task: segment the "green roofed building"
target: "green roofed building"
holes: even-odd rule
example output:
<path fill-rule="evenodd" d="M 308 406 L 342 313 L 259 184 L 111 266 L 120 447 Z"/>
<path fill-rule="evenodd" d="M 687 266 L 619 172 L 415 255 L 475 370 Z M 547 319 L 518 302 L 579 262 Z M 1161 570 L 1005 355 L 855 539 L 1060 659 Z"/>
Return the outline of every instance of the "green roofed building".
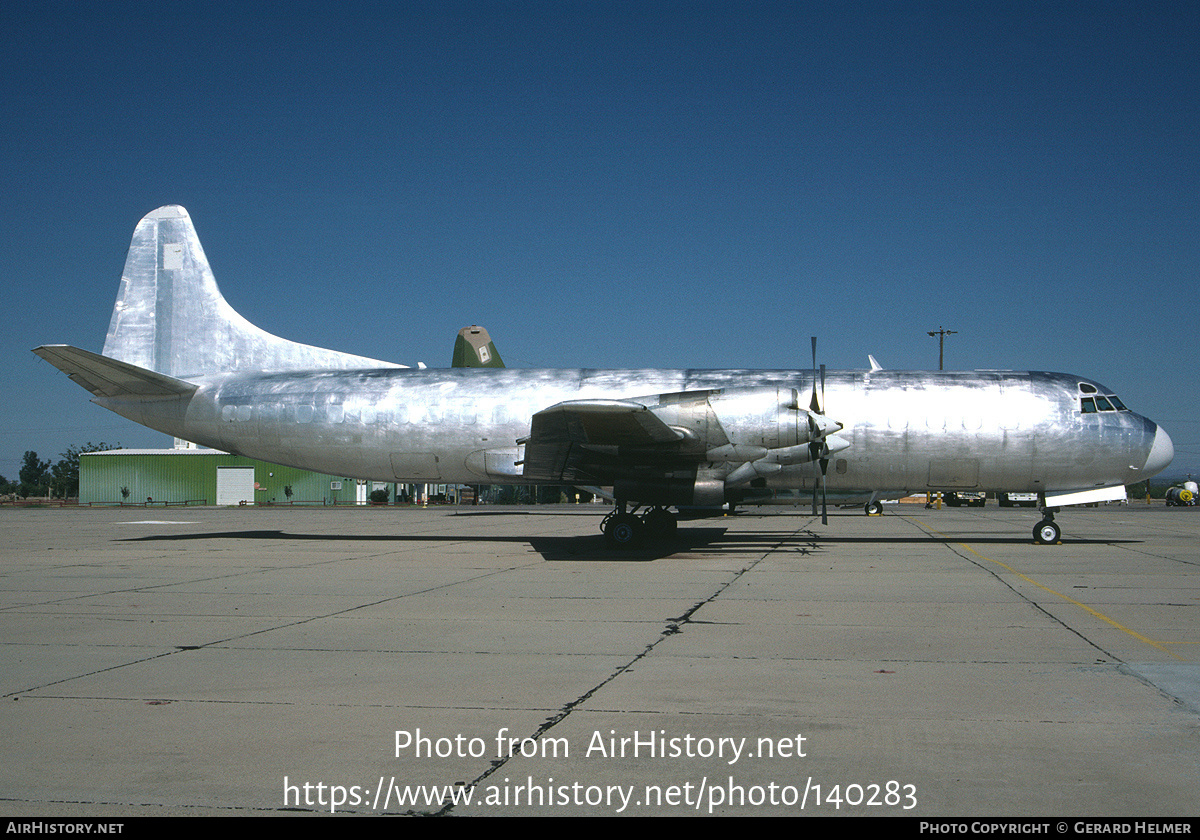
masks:
<path fill-rule="evenodd" d="M 127 449 L 81 454 L 79 499 L 81 504 L 113 504 L 126 503 L 235 505 L 242 504 L 353 504 L 365 501 L 371 490 L 387 488 L 390 499 L 395 499 L 395 485 L 372 482 L 361 483 L 350 477 L 324 475 L 299 469 L 272 464 L 215 450 L 191 448 L 151 450 Z"/>

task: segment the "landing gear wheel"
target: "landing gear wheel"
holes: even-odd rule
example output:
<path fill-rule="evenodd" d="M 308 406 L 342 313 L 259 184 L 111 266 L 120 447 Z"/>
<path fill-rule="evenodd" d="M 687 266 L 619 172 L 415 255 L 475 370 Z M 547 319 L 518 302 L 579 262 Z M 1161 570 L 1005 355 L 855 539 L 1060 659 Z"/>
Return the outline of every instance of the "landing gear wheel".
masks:
<path fill-rule="evenodd" d="M 641 520 L 644 526 L 646 534 L 653 539 L 669 539 L 675 536 L 678 525 L 676 516 L 666 509 L 661 507 L 655 507 L 646 513 Z"/>
<path fill-rule="evenodd" d="M 610 547 L 624 549 L 634 548 L 641 543 L 644 536 L 645 527 L 641 519 L 630 513 L 616 513 L 606 520 L 604 531 L 605 539 Z"/>
<path fill-rule="evenodd" d="M 1061 528 L 1052 520 L 1048 519 L 1044 519 L 1035 526 L 1033 530 L 1033 535 L 1036 543 L 1045 545 L 1056 544 L 1060 541 L 1061 535 Z"/>
<path fill-rule="evenodd" d="M 881 515 L 883 511 L 882 504 L 881 502 L 876 501 L 868 503 L 864 506 L 864 511 L 867 516 L 876 515 Z"/>

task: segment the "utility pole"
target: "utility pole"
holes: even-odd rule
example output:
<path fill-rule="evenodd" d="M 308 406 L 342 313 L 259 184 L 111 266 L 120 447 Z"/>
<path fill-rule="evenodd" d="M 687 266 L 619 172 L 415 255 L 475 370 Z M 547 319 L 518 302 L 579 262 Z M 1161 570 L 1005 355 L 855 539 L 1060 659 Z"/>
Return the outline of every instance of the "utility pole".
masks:
<path fill-rule="evenodd" d="M 944 337 L 947 335 L 953 335 L 958 331 L 948 330 L 940 327 L 938 331 L 929 331 L 927 334 L 932 337 L 939 337 L 939 371 L 944 370 Z"/>

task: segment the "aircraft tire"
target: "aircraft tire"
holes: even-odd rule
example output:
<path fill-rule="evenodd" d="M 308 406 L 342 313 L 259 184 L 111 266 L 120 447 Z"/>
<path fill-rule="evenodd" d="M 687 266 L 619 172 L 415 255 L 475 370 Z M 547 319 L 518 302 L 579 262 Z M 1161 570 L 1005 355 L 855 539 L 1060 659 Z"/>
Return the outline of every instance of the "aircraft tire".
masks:
<path fill-rule="evenodd" d="M 1059 543 L 1061 536 L 1061 528 L 1052 520 L 1047 519 L 1040 522 L 1033 528 L 1033 535 L 1036 543 L 1045 545 L 1054 544 Z"/>
<path fill-rule="evenodd" d="M 883 511 L 882 503 L 877 501 L 868 503 L 864 507 L 865 515 L 881 515 Z"/>
<path fill-rule="evenodd" d="M 616 513 L 607 520 L 604 533 L 606 541 L 610 547 L 622 549 L 629 549 L 637 547 L 642 541 L 645 535 L 645 527 L 641 519 L 631 513 Z"/>
<path fill-rule="evenodd" d="M 677 531 L 678 524 L 676 516 L 665 508 L 657 507 L 647 512 L 642 519 L 646 535 L 653 539 L 669 539 L 674 537 Z"/>

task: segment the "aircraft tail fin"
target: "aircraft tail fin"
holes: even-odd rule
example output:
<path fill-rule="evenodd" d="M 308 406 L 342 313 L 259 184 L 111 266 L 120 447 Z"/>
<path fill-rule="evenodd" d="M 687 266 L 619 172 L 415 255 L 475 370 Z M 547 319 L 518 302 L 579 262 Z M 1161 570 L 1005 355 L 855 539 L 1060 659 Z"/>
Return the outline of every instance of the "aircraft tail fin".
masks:
<path fill-rule="evenodd" d="M 472 325 L 459 331 L 454 347 L 451 367 L 472 367 L 501 368 L 505 367 L 497 350 L 486 329 L 480 326 Z"/>
<path fill-rule="evenodd" d="M 187 210 L 178 206 L 164 206 L 143 217 L 133 235 L 103 351 L 104 356 L 176 378 L 238 370 L 270 371 L 404 366 L 289 341 L 259 329 L 236 312 L 222 297 Z"/>

